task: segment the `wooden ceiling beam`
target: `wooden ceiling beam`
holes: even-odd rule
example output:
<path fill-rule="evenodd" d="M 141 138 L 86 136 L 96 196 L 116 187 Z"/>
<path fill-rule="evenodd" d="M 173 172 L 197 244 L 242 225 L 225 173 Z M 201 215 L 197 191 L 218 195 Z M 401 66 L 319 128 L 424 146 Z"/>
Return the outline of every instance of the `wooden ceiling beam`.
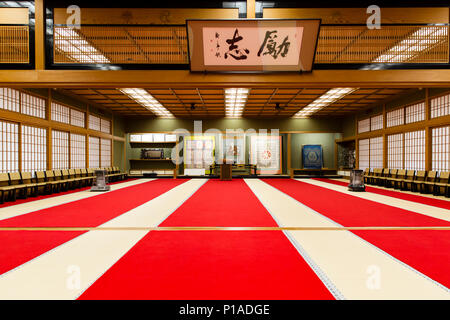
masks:
<path fill-rule="evenodd" d="M 169 88 L 174 87 L 187 88 L 216 88 L 237 87 L 260 88 L 296 88 L 300 87 L 317 88 L 349 87 L 368 88 L 406 88 L 429 87 L 450 87 L 450 69 L 430 70 L 426 69 L 408 70 L 316 70 L 310 73 L 260 74 L 230 74 L 226 75 L 210 73 L 191 73 L 186 70 L 126 70 L 114 71 L 92 70 L 0 70 L 0 86 L 19 87 L 84 88 L 88 87 L 105 88 L 136 87 Z"/>

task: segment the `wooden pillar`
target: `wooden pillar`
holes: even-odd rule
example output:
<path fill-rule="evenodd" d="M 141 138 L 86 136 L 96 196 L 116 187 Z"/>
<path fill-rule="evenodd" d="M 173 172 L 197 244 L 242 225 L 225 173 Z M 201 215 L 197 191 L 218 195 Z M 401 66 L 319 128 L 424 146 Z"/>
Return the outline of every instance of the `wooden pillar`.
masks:
<path fill-rule="evenodd" d="M 357 137 L 355 140 L 355 169 L 359 169 L 359 140 Z"/>
<path fill-rule="evenodd" d="M 112 138 L 111 141 L 111 150 L 110 148 L 111 156 L 111 167 L 114 166 L 114 138 Z M 111 114 L 110 135 L 111 133 L 114 137 L 113 131 L 114 133 L 114 114 Z"/>
<path fill-rule="evenodd" d="M 89 160 L 89 134 L 86 134 L 85 137 L 85 146 L 86 144 L 85 151 L 85 158 L 86 168 L 88 168 L 90 167 Z M 88 123 L 89 119 L 89 104 L 86 105 L 85 119 L 85 123 L 84 128 L 87 129 L 88 129 L 89 125 Z"/>
<path fill-rule="evenodd" d="M 85 136 L 85 164 L 86 168 L 89 168 L 89 136 L 87 133 Z"/>
<path fill-rule="evenodd" d="M 429 125 L 425 129 L 425 170 L 429 171 L 432 170 L 432 129 Z M 429 90 L 427 87 L 425 90 L 425 121 L 429 121 L 431 118 L 431 110 L 429 98 Z"/>
<path fill-rule="evenodd" d="M 47 170 L 52 170 L 52 129 L 51 124 L 47 129 L 47 150 L 46 148 L 47 156 Z M 48 99 L 46 99 L 46 120 L 51 120 L 51 114 L 52 96 L 52 92 L 50 88 L 48 90 Z M 37 0 L 36 3 L 38 2 Z"/>
<path fill-rule="evenodd" d="M 256 16 L 255 9 L 256 11 L 255 4 L 255 0 L 247 0 L 247 19 L 254 19 Z"/>
<path fill-rule="evenodd" d="M 287 169 L 288 173 L 290 176 L 290 178 L 293 178 L 293 174 L 291 157 L 292 153 L 291 148 L 292 135 L 293 134 L 289 133 L 287 135 Z"/>
<path fill-rule="evenodd" d="M 179 138 L 180 138 L 177 134 L 176 136 L 176 142 L 175 147 L 176 153 L 175 157 L 176 165 L 174 173 L 174 179 L 176 179 L 178 174 L 179 168 L 179 142 L 180 144 Z"/>
<path fill-rule="evenodd" d="M 387 136 L 384 132 L 383 134 L 383 168 L 388 168 L 388 145 Z M 383 132 L 386 128 L 387 124 L 386 110 L 386 106 L 387 105 L 383 104 Z"/>
<path fill-rule="evenodd" d="M 127 172 L 126 152 L 127 140 L 125 135 L 125 141 L 123 143 L 123 171 L 126 172 Z"/>
<path fill-rule="evenodd" d="M 21 172 L 22 170 L 22 123 L 18 123 L 18 171 Z"/>
<path fill-rule="evenodd" d="M 334 146 L 334 169 L 339 170 L 338 165 L 338 144 L 335 139 Z"/>
<path fill-rule="evenodd" d="M 41 70 L 45 69 L 45 13 L 44 0 L 34 0 L 35 6 L 35 70 Z"/>
<path fill-rule="evenodd" d="M 52 129 L 50 126 L 47 130 L 47 170 L 52 170 Z"/>

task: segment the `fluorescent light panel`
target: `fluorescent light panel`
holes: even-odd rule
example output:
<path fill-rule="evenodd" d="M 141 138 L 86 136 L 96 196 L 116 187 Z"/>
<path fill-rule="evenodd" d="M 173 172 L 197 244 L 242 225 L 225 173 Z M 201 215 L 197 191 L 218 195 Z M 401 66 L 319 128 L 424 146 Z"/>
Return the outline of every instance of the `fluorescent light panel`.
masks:
<path fill-rule="evenodd" d="M 328 91 L 324 94 L 319 97 L 295 114 L 293 117 L 298 118 L 305 118 L 331 104 L 341 99 L 345 96 L 358 89 L 359 88 L 333 88 Z"/>
<path fill-rule="evenodd" d="M 245 88 L 226 88 L 225 91 L 225 109 L 226 117 L 231 118 L 238 118 L 242 116 L 247 99 L 249 93 L 249 89 Z"/>
<path fill-rule="evenodd" d="M 62 29 L 57 27 L 55 30 L 55 39 L 54 43 L 56 48 L 64 53 L 74 60 L 81 63 L 110 63 L 110 60 L 100 53 L 97 49 L 92 46 L 77 33 L 73 30 L 69 28 Z"/>
<path fill-rule="evenodd" d="M 378 63 L 399 63 L 406 62 L 410 60 L 421 52 L 428 50 L 434 46 L 446 40 L 448 32 L 447 28 L 435 27 L 423 27 L 396 45 L 390 48 L 386 53 L 381 55 L 371 62 Z"/>
<path fill-rule="evenodd" d="M 421 52 L 429 49 L 441 42 L 446 40 L 448 33 L 448 28 L 430 27 L 425 27 L 418 30 L 398 44 L 390 48 L 386 53 L 379 56 L 371 62 L 376 63 L 400 63 L 408 61 Z M 295 114 L 293 117 L 300 118 L 305 118 L 336 101 L 348 94 L 356 90 L 358 88 L 333 88 L 323 95 Z"/>
<path fill-rule="evenodd" d="M 144 89 L 136 88 L 124 88 L 120 89 L 117 89 L 147 109 L 151 111 L 159 117 L 170 118 L 174 117 L 172 113 L 168 110 L 158 101 Z"/>

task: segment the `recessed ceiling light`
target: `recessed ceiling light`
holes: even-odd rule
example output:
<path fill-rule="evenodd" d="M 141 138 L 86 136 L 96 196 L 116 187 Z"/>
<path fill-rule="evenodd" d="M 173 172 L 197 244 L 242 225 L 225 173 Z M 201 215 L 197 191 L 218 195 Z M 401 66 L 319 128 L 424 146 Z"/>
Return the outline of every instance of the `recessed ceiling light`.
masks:
<path fill-rule="evenodd" d="M 106 64 L 111 63 L 109 59 L 99 52 L 96 48 L 91 45 L 77 33 L 77 32 L 70 28 L 55 28 L 55 32 L 54 41 L 55 49 L 61 51 L 74 61 L 81 63 L 99 63 Z"/>
<path fill-rule="evenodd" d="M 333 88 L 328 91 L 302 109 L 293 116 L 295 118 L 306 118 L 327 106 L 341 99 L 345 96 L 358 89 L 359 88 Z"/>
<path fill-rule="evenodd" d="M 249 92 L 249 89 L 245 88 L 226 88 L 225 91 L 225 109 L 226 117 L 231 118 L 238 118 L 242 116 Z"/>
<path fill-rule="evenodd" d="M 151 111 L 159 117 L 166 118 L 174 118 L 173 114 L 168 110 L 158 101 L 144 89 L 136 88 L 120 88 L 122 89 L 117 89 L 141 105 L 147 109 Z"/>
<path fill-rule="evenodd" d="M 419 54 L 424 51 L 429 50 L 433 47 L 443 42 L 447 41 L 448 29 L 437 26 L 425 26 L 416 31 L 396 45 L 392 47 L 385 53 L 379 56 L 371 62 L 378 63 L 402 63 L 410 61 Z"/>

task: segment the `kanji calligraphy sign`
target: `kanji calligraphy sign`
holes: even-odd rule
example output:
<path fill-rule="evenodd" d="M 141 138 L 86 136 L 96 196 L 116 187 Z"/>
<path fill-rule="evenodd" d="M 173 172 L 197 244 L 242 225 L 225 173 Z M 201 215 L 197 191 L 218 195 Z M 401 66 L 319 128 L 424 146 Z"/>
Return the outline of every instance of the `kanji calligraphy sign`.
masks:
<path fill-rule="evenodd" d="M 191 71 L 310 71 L 312 67 L 320 24 L 320 20 L 188 20 L 187 24 L 189 43 L 189 50 Z"/>

